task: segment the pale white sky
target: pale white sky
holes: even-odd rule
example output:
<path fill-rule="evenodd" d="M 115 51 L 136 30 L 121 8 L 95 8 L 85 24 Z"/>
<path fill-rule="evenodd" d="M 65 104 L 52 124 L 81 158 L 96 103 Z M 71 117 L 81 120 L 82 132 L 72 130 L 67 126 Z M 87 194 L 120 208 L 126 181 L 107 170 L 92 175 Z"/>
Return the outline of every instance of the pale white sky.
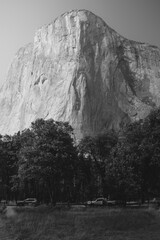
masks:
<path fill-rule="evenodd" d="M 91 11 L 102 18 L 107 24 L 123 36 L 137 41 L 146 42 L 155 45 L 160 46 L 160 31 L 159 27 L 160 21 L 160 0 L 0 0 L 0 30 L 1 34 L 0 39 L 0 85 L 6 79 L 7 72 L 14 55 L 21 46 L 33 41 L 35 30 L 41 26 L 50 22 L 63 13 L 69 10 L 76 9 L 86 9 Z"/>

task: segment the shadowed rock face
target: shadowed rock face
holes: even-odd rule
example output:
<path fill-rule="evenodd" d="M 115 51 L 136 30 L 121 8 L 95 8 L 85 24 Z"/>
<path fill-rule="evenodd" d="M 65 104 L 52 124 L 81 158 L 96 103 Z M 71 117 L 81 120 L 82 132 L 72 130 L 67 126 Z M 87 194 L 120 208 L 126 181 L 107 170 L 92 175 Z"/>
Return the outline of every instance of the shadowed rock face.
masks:
<path fill-rule="evenodd" d="M 50 24 L 39 29 L 35 35 L 34 42 L 20 49 L 16 55 L 10 68 L 7 79 L 0 92 L 0 130 L 1 134 L 12 134 L 25 128 L 29 127 L 31 122 L 38 118 L 42 118 L 47 119 L 52 118 L 58 121 L 69 121 L 75 130 L 76 135 L 78 139 L 86 135 L 95 135 L 111 128 L 117 129 L 122 125 L 130 121 L 134 121 L 145 117 L 153 107 L 160 105 L 160 49 L 143 43 L 139 43 L 125 39 L 108 26 L 103 20 L 92 13 L 84 10 L 72 11 L 61 16 Z"/>

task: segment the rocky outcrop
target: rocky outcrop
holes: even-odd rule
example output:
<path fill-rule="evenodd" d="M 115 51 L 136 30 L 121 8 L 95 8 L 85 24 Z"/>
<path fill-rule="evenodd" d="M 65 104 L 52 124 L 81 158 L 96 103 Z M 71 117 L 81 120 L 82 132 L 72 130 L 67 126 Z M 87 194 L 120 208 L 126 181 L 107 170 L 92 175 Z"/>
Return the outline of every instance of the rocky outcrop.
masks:
<path fill-rule="evenodd" d="M 149 113 L 152 108 L 160 105 L 160 48 L 143 43 L 139 43 L 125 39 L 108 26 L 103 20 L 92 13 L 84 10 L 68 12 L 59 17 L 53 22 L 39 29 L 35 35 L 34 42 L 20 49 L 16 55 L 10 68 L 7 79 L 0 92 L 0 130 L 1 134 L 12 134 L 25 128 L 29 127 L 31 122 L 38 118 L 42 118 L 47 119 L 52 118 L 58 121 L 69 121 L 75 130 L 77 138 L 87 135 L 94 135 L 102 132 L 107 129 L 118 128 L 125 123 L 143 118 Z"/>

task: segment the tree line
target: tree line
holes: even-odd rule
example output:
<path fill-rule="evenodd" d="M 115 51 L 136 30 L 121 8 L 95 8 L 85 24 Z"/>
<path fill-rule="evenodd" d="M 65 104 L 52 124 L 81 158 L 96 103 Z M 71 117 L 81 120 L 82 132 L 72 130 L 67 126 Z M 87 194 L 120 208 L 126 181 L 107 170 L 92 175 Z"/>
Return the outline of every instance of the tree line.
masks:
<path fill-rule="evenodd" d="M 118 131 L 111 130 L 94 137 L 90 136 L 86 136 L 77 143 L 75 141 L 73 128 L 67 122 L 58 122 L 51 119 L 47 120 L 39 119 L 32 123 L 30 128 L 26 129 L 11 136 L 0 136 L 0 199 L 13 200 L 23 199 L 29 197 L 36 197 L 40 203 L 45 203 L 68 202 L 82 202 L 96 198 L 101 196 L 119 201 L 125 204 L 128 200 L 139 200 L 143 203 L 147 200 L 160 196 L 160 109 L 155 109 L 144 119 L 127 125 Z"/>

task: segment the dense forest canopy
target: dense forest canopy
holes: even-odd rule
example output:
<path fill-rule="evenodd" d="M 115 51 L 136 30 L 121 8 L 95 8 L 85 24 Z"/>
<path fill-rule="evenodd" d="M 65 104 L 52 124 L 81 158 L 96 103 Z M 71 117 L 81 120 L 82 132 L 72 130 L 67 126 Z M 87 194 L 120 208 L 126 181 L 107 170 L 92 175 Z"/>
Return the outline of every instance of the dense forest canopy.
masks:
<path fill-rule="evenodd" d="M 31 197 L 35 197 L 42 203 L 70 202 L 81 202 L 101 196 L 111 199 L 119 200 L 125 204 L 127 200 L 141 200 L 142 204 L 145 200 L 149 200 L 160 195 L 160 109 L 156 109 L 149 114 L 145 119 L 129 124 L 118 132 L 113 130 L 104 132 L 103 134 L 94 137 L 86 136 L 77 144 L 74 139 L 74 132 L 71 126 L 65 122 L 58 122 L 51 119 L 47 120 L 39 119 L 32 123 L 30 128 L 11 136 L 0 136 L 0 199 L 15 200 Z"/>

